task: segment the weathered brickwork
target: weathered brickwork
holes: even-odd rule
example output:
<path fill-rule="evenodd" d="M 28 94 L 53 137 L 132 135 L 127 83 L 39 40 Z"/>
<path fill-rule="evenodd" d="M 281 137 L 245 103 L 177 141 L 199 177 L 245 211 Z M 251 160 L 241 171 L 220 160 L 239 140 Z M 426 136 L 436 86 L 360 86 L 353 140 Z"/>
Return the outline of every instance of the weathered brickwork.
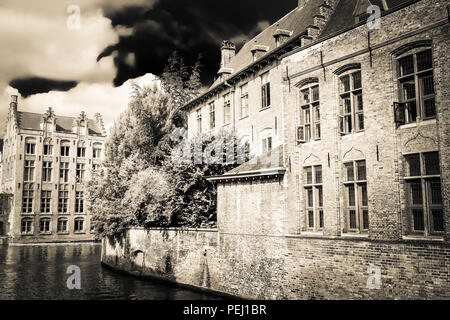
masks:
<path fill-rule="evenodd" d="M 262 237 L 257 235 L 243 235 L 225 234 L 212 230 L 187 230 L 183 231 L 169 230 L 149 230 L 135 229 L 129 231 L 121 243 L 103 239 L 102 262 L 110 267 L 137 275 L 156 277 L 186 285 L 252 299 L 450 299 L 449 283 L 450 261 L 450 249 L 448 245 L 412 241 L 407 243 L 351 240 L 352 239 L 312 238 L 297 236 Z M 372 265 L 378 267 L 381 273 L 379 290 L 367 284 L 374 272 L 367 269 Z"/>
<path fill-rule="evenodd" d="M 345 212 L 346 191 L 343 183 L 346 173 L 343 163 L 354 160 L 366 160 L 369 221 L 370 225 L 367 236 L 373 239 L 400 239 L 411 234 L 412 218 L 407 206 L 407 191 L 404 180 L 407 175 L 405 155 L 438 151 L 441 169 L 440 177 L 443 202 L 445 231 L 439 235 L 448 240 L 450 223 L 448 190 L 450 185 L 448 178 L 449 121 L 448 116 L 448 66 L 443 67 L 448 57 L 449 41 L 448 24 L 445 13 L 446 1 L 422 1 L 383 17 L 381 29 L 370 32 L 370 41 L 372 50 L 368 51 L 368 33 L 365 24 L 359 27 L 288 56 L 283 60 L 282 65 L 289 66 L 291 77 L 285 83 L 283 98 L 286 111 L 284 128 L 287 158 L 293 169 L 287 173 L 287 209 L 291 234 L 306 231 L 306 192 L 302 186 L 305 182 L 304 167 L 322 165 L 323 184 L 324 235 L 345 235 L 348 221 Z M 399 100 L 397 77 L 397 58 L 393 53 L 398 49 L 419 42 L 428 42 L 432 50 L 434 83 L 437 115 L 432 119 L 399 126 L 394 121 L 393 103 Z M 339 76 L 335 74 L 339 68 L 356 63 L 361 74 L 364 115 L 364 131 L 343 136 L 339 132 Z M 320 110 L 321 140 L 299 144 L 296 140 L 295 126 L 300 124 L 299 89 L 295 85 L 309 78 L 316 78 L 320 89 Z M 321 67 L 320 52 L 325 66 Z M 313 66 L 318 68 L 309 72 Z"/>
<path fill-rule="evenodd" d="M 131 271 L 135 264 L 132 252 L 143 251 L 139 264 L 154 267 L 138 268 L 139 272 L 247 298 L 282 299 L 417 299 L 450 298 L 450 205 L 450 155 L 449 68 L 448 59 L 449 45 L 448 0 L 402 1 L 403 6 L 382 15 L 381 28 L 369 31 L 364 22 L 310 40 L 268 65 L 271 79 L 278 79 L 282 82 L 274 85 L 275 104 L 269 113 L 252 106 L 247 122 L 235 123 L 233 129 L 252 130 L 265 128 L 276 121 L 278 130 L 274 146 L 280 145 L 282 163 L 277 162 L 273 167 L 247 163 L 219 177 L 214 177 L 218 187 L 218 232 L 132 231 L 125 239 L 141 238 L 137 250 L 104 241 L 103 261 L 116 268 Z M 414 92 L 418 106 L 424 107 L 426 81 L 417 75 L 399 79 L 400 60 L 414 54 L 413 64 L 418 62 L 418 55 L 431 49 L 431 59 L 424 63 L 428 80 L 432 74 L 435 112 L 432 116 L 401 124 L 393 103 L 409 100 L 400 94 L 406 81 L 415 81 Z M 205 98 L 197 104 L 189 105 L 189 131 L 192 135 L 198 128 L 194 115 L 195 108 L 205 107 Z M 306 125 L 320 121 L 320 136 L 308 140 Z M 346 132 L 345 103 L 352 105 L 353 130 Z M 250 106 L 262 96 L 259 84 L 249 91 Z M 339 17 L 331 15 L 327 24 L 321 24 L 320 32 L 329 30 Z M 373 288 L 370 281 L 379 270 L 381 283 L 379 290 Z M 337 13 L 341 13 L 349 2 L 332 1 Z M 163 268 L 165 262 L 170 261 L 170 272 L 154 272 Z M 343 79 L 348 75 L 351 83 L 347 89 Z M 301 107 L 307 105 L 311 112 L 309 116 Z M 247 76 L 255 72 L 251 64 Z M 315 112 L 320 104 L 320 118 Z M 312 2 L 300 1 L 301 5 Z"/>

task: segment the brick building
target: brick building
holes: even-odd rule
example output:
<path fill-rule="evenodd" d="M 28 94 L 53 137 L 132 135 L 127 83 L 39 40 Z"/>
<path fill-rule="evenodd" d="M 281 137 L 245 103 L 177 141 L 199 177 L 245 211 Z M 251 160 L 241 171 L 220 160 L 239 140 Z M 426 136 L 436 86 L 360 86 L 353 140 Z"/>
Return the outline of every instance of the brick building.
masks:
<path fill-rule="evenodd" d="M 322 297 L 337 297 L 338 293 L 324 292 L 324 286 L 349 289 L 356 297 L 417 296 L 447 296 L 450 230 L 449 105 L 449 34 L 448 1 L 433 0 L 327 1 L 300 0 L 298 7 L 250 41 L 236 54 L 230 42 L 224 42 L 222 48 L 222 67 L 217 80 L 208 91 L 184 107 L 188 112 L 189 138 L 206 129 L 222 130 L 229 126 L 250 143 L 255 158 L 222 176 L 209 178 L 218 184 L 218 232 L 247 248 L 260 247 L 261 252 L 285 252 L 283 264 L 287 274 L 275 276 L 284 286 L 273 285 L 278 294 L 265 290 L 262 296 L 306 297 L 294 289 L 299 278 L 313 291 L 317 289 Z M 347 274 L 349 269 L 356 279 L 363 279 L 368 263 L 376 263 L 399 291 L 388 289 L 379 295 L 355 288 Z M 367 8 L 374 4 L 381 10 L 380 26 L 376 28 Z M 310 266 L 328 273 L 333 269 L 335 282 L 317 278 Z M 423 276 L 414 275 L 420 264 L 428 266 Z M 422 260 L 416 252 L 423 252 L 430 260 Z M 269 261 L 269 257 L 259 256 L 255 261 Z M 269 262 L 262 267 L 268 272 L 273 266 Z M 348 257 L 349 265 L 339 259 L 340 255 Z M 404 291 L 405 285 L 415 292 L 410 295 Z"/>
<path fill-rule="evenodd" d="M 3 203 L 8 219 L 7 227 L 10 242 L 46 242 L 92 240 L 89 214 L 86 209 L 84 194 L 84 182 L 88 179 L 90 172 L 101 164 L 106 134 L 100 113 L 89 119 L 83 111 L 78 117 L 57 116 L 50 107 L 44 114 L 17 111 L 17 96 L 12 96 L 8 115 L 3 149 L 2 188 L 4 194 L 9 195 Z"/>

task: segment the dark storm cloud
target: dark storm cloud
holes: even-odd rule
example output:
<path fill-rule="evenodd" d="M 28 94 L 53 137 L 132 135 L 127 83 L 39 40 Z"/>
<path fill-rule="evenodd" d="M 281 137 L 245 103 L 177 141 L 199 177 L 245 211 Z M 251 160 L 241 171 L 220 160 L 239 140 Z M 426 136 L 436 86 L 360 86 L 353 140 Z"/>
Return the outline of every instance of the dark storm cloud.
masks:
<path fill-rule="evenodd" d="M 49 79 L 37 77 L 27 77 L 21 78 L 14 79 L 8 84 L 12 87 L 18 90 L 21 95 L 25 98 L 33 94 L 46 93 L 50 91 L 67 91 L 77 86 L 78 82 L 74 81 L 69 81 Z"/>
<path fill-rule="evenodd" d="M 99 55 L 98 60 L 104 57 L 113 55 L 117 73 L 114 83 L 117 87 L 127 80 L 147 73 L 160 74 L 168 58 L 173 51 L 177 51 L 185 60 L 186 64 L 193 64 L 200 53 L 202 55 L 203 73 L 203 82 L 207 83 L 211 81 L 218 69 L 220 61 L 219 47 L 222 40 L 234 38 L 250 38 L 260 31 L 256 27 L 259 22 L 267 21 L 271 24 L 297 6 L 297 0 L 230 0 L 226 1 L 206 0 L 161 0 L 147 7 L 143 6 L 129 6 L 118 9 L 104 8 L 105 15 L 112 20 L 112 25 L 118 29 L 123 28 L 132 28 L 131 34 L 119 36 L 119 42 L 108 47 Z M 134 53 L 134 63 L 132 66 L 127 59 L 130 53 Z"/>

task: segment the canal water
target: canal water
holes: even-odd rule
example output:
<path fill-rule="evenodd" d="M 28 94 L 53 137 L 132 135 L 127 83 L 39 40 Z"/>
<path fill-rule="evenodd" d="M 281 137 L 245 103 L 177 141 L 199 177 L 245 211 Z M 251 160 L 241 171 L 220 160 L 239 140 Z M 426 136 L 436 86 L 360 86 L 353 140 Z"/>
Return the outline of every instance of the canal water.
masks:
<path fill-rule="evenodd" d="M 142 280 L 134 277 L 117 273 L 101 266 L 100 262 L 101 246 L 97 244 L 72 244 L 70 245 L 20 246 L 12 246 L 0 245 L 0 300 L 21 299 L 72 300 L 85 299 L 109 299 L 158 300 L 196 300 L 217 299 L 217 297 L 162 283 Z M 67 279 L 72 275 L 67 273 L 67 268 L 72 265 L 80 267 L 81 279 L 81 289 L 75 289 L 71 290 L 67 288 Z"/>

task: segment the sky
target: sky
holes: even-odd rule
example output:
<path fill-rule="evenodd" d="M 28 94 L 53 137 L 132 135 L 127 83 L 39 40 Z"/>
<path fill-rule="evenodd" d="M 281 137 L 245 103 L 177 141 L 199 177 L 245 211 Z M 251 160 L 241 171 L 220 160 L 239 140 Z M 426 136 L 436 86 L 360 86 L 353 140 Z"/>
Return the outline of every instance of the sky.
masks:
<path fill-rule="evenodd" d="M 297 0 L 231 0 L 225 1 L 205 0 L 5 0 L 0 1 L 0 138 L 3 134 L 11 94 L 19 94 L 19 111 L 43 113 L 51 106 L 57 115 L 77 116 L 83 109 L 91 117 L 98 112 L 102 114 L 105 123 L 109 125 L 126 109 L 131 90 L 130 86 L 133 81 L 141 85 L 150 84 L 162 71 L 169 57 L 175 50 L 182 56 L 187 65 L 193 65 L 199 56 L 202 64 L 202 81 L 206 87 L 212 82 L 220 64 L 220 45 L 222 40 L 229 39 L 235 42 L 238 47 L 297 6 Z"/>

